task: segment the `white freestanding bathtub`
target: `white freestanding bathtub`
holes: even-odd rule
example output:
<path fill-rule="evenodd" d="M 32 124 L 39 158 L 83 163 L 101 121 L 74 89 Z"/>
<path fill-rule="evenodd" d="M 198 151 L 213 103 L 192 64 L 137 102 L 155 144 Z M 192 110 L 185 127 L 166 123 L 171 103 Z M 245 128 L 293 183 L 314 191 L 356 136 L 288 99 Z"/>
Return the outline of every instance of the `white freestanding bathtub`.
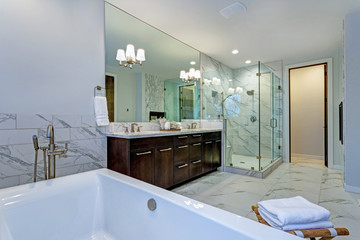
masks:
<path fill-rule="evenodd" d="M 50 240 L 57 239 L 61 240 L 94 239 L 124 239 L 128 240 L 157 239 L 177 239 L 181 240 L 196 239 L 265 239 L 288 240 L 300 238 L 266 226 L 256 222 L 213 207 L 156 187 L 107 169 L 102 169 L 88 172 L 41 182 L 23 185 L 0 190 L 0 240 Z M 148 208 L 148 199 L 154 199 L 156 203 L 156 209 L 152 211 Z"/>

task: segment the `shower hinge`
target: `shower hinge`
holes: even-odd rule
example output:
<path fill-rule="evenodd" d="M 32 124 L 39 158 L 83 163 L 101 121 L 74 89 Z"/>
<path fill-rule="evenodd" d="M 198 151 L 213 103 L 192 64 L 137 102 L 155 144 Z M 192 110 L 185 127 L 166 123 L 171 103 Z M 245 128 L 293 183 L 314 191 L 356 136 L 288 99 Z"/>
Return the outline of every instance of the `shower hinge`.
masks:
<path fill-rule="evenodd" d="M 256 159 L 261 160 L 261 156 L 256 156 Z"/>
<path fill-rule="evenodd" d="M 278 89 L 279 90 L 281 90 L 281 86 L 279 84 Z"/>
<path fill-rule="evenodd" d="M 279 144 L 278 149 L 281 149 L 281 146 Z"/>
<path fill-rule="evenodd" d="M 256 73 L 256 76 L 261 76 L 261 73 Z"/>

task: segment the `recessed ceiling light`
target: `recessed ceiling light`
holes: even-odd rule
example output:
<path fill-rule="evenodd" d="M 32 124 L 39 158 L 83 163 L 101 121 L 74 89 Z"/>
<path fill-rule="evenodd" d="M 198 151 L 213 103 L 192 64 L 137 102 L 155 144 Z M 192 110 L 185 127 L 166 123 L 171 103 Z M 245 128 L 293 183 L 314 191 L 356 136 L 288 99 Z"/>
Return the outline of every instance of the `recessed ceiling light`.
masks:
<path fill-rule="evenodd" d="M 253 61 L 249 60 L 246 60 L 245 63 L 247 64 L 249 64 Z"/>
<path fill-rule="evenodd" d="M 190 63 L 191 65 L 195 65 L 197 63 L 195 61 L 191 61 Z"/>
<path fill-rule="evenodd" d="M 236 49 L 235 48 L 232 52 L 232 54 L 238 54 L 240 52 Z"/>
<path fill-rule="evenodd" d="M 230 79 L 228 81 L 230 82 L 234 80 Z"/>

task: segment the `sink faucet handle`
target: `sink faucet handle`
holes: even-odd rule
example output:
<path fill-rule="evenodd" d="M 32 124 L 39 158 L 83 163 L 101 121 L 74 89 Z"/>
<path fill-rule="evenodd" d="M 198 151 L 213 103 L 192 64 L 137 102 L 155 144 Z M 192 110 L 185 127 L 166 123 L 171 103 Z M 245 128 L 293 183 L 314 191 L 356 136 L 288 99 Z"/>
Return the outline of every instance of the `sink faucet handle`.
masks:
<path fill-rule="evenodd" d="M 126 126 L 122 127 L 125 129 L 125 133 L 129 133 L 128 127 Z"/>
<path fill-rule="evenodd" d="M 138 132 L 140 132 L 140 129 L 144 126 L 138 126 L 137 131 Z"/>

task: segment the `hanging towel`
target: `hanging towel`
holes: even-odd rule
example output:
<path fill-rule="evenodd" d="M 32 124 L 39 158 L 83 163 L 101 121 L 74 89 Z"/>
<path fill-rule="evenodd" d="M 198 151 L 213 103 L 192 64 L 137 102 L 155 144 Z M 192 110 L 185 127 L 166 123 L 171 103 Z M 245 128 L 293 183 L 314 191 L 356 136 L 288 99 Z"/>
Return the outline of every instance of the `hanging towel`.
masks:
<path fill-rule="evenodd" d="M 106 97 L 100 96 L 95 96 L 94 101 L 95 114 L 96 122 L 98 126 L 105 126 L 109 125 L 109 121 L 108 114 Z"/>
<path fill-rule="evenodd" d="M 291 198 L 275 199 L 262 201 L 258 203 L 260 215 L 271 225 L 275 227 L 281 228 L 287 225 L 296 224 L 305 224 L 318 222 L 327 221 L 330 216 L 330 212 L 322 207 L 312 203 L 300 196 Z"/>

